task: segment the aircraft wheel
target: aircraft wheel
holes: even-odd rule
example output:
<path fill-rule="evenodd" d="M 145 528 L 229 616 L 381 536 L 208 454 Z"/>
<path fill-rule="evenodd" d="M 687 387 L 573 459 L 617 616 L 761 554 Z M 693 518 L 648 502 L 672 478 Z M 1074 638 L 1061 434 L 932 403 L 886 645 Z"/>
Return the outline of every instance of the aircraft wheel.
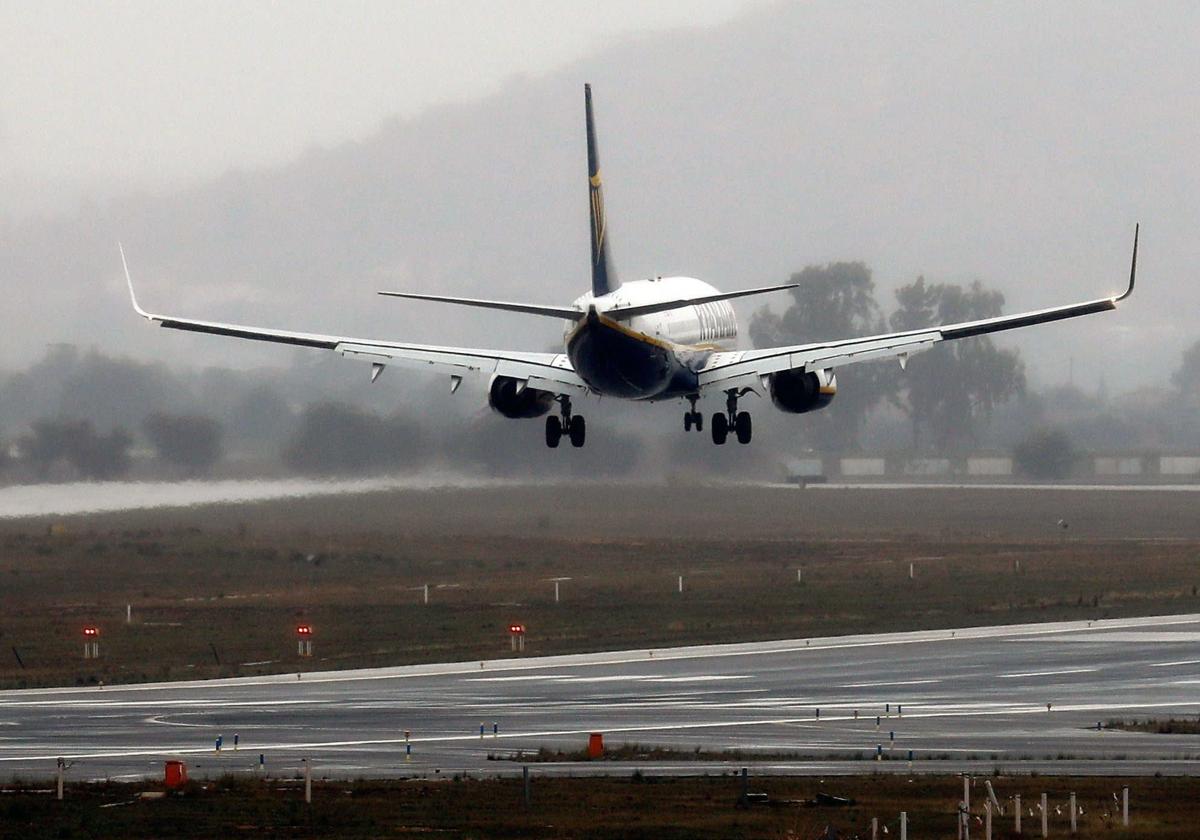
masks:
<path fill-rule="evenodd" d="M 695 428 L 698 432 L 703 432 L 703 413 L 695 412 L 693 421 Z"/>
<path fill-rule="evenodd" d="M 685 432 L 691 431 L 693 420 L 693 414 L 690 412 L 685 412 L 684 419 L 684 426 Z"/>
<path fill-rule="evenodd" d="M 722 413 L 714 413 L 712 420 L 711 431 L 713 443 L 717 445 L 721 445 L 725 444 L 728 432 L 728 422 L 726 416 Z"/>
<path fill-rule="evenodd" d="M 584 446 L 586 435 L 586 422 L 583 416 L 576 415 L 571 420 L 569 427 L 569 435 L 572 446 L 578 448 Z"/>
<path fill-rule="evenodd" d="M 563 431 L 561 422 L 559 417 L 555 415 L 551 415 L 546 418 L 545 431 L 545 437 L 546 445 L 551 448 L 557 448 L 561 439 Z"/>
<path fill-rule="evenodd" d="M 737 414 L 735 424 L 736 435 L 739 443 L 744 444 L 750 443 L 752 436 L 752 422 L 751 415 L 744 411 Z"/>

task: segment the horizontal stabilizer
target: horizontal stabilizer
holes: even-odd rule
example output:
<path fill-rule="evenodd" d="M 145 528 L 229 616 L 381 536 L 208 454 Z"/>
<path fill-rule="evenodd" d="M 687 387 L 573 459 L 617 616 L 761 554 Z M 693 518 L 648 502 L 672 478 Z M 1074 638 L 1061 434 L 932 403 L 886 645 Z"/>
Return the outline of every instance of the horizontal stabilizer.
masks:
<path fill-rule="evenodd" d="M 430 301 L 531 314 L 574 321 L 582 320 L 585 313 L 575 308 L 544 306 L 532 304 L 422 294 L 385 291 L 378 291 L 379 295 L 392 297 Z"/>
<path fill-rule="evenodd" d="M 620 306 L 607 310 L 604 314 L 610 318 L 623 319 L 698 305 L 795 288 L 799 285 L 794 283 L 711 295 L 699 297 L 639 305 L 625 306 Z"/>

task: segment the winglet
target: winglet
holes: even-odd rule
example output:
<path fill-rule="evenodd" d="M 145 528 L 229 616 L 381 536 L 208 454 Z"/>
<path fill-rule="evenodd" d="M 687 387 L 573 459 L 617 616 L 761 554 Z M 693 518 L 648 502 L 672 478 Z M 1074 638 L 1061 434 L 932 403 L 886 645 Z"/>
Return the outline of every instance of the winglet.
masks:
<path fill-rule="evenodd" d="M 153 320 L 155 316 L 141 308 L 137 300 L 122 244 L 118 241 L 118 246 L 133 308 L 137 314 L 149 320 Z"/>
<path fill-rule="evenodd" d="M 1114 302 L 1118 302 L 1130 297 L 1134 289 L 1135 284 L 1138 241 L 1140 229 L 1140 223 L 1135 224 L 1135 235 L 1131 263 L 1131 267 L 1128 287 L 1126 291 L 1118 297 L 1114 299 Z"/>

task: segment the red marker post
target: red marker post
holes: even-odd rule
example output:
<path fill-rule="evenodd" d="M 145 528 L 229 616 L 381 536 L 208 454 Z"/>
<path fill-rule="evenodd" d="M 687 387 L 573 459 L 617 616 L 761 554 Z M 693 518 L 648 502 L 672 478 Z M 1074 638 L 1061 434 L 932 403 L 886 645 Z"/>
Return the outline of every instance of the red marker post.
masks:
<path fill-rule="evenodd" d="M 84 659 L 98 659 L 99 655 L 99 640 L 100 631 L 98 627 L 93 625 L 88 625 L 83 628 L 84 643 Z"/>
<path fill-rule="evenodd" d="M 514 651 L 524 651 L 524 641 L 526 629 L 524 624 L 513 623 L 509 625 L 511 648 Z"/>
<path fill-rule="evenodd" d="M 301 624 L 296 627 L 296 633 L 298 641 L 298 656 L 307 658 L 312 657 L 313 653 L 313 640 L 312 642 L 313 631 L 311 626 L 307 624 Z"/>

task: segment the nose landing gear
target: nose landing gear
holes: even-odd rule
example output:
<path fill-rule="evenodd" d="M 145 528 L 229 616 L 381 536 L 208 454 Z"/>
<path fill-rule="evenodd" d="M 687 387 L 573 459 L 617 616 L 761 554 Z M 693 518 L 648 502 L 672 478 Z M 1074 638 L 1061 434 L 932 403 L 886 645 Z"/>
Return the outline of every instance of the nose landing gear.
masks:
<path fill-rule="evenodd" d="M 579 448 L 584 445 L 586 438 L 586 422 L 584 417 L 580 415 L 572 415 L 570 398 L 565 396 L 560 396 L 558 400 L 560 404 L 560 416 L 551 415 L 546 418 L 545 433 L 545 441 L 547 446 L 551 448 L 557 448 L 564 434 L 568 437 L 573 447 Z"/>
<path fill-rule="evenodd" d="M 747 390 L 730 389 L 727 393 L 726 412 L 713 414 L 711 429 L 713 443 L 717 445 L 724 445 L 728 435 L 732 430 L 740 444 L 749 444 L 752 438 L 752 422 L 751 415 L 745 411 L 738 411 L 738 398 Z"/>

